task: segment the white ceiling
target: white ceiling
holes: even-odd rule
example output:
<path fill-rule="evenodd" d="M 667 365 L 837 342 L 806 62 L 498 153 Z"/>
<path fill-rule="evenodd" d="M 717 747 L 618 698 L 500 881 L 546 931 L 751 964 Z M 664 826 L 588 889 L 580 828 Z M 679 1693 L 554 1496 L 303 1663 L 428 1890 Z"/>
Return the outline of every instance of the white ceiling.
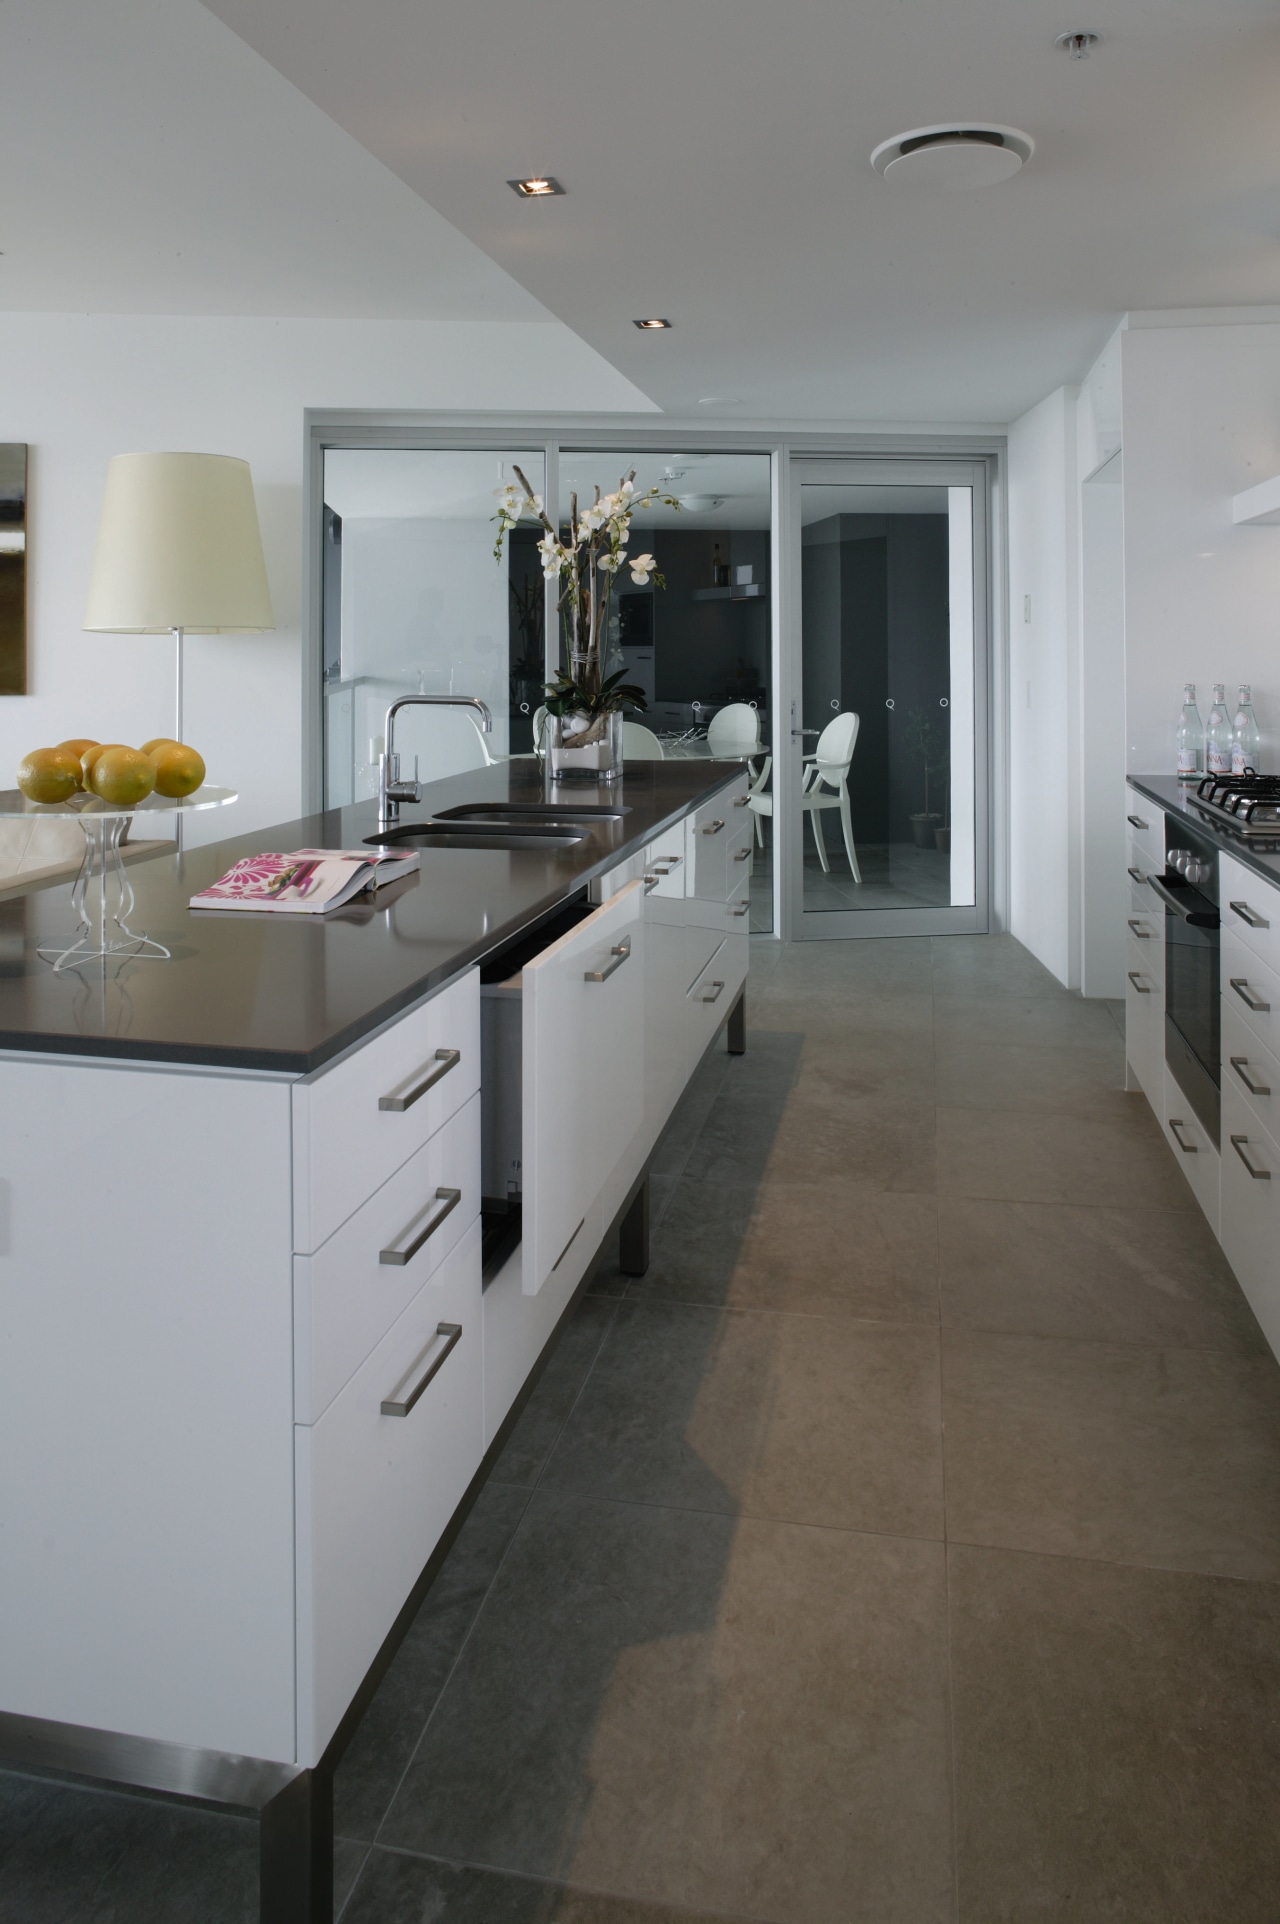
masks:
<path fill-rule="evenodd" d="M 1280 296 L 1280 14 L 1273 0 L 1090 0 L 1082 15 L 1071 0 L 789 0 L 650 0 L 624 9 L 574 0 L 472 0 L 463 7 L 390 0 L 209 0 L 212 10 L 665 409 L 694 413 L 705 396 L 729 397 L 704 414 L 1003 421 L 1084 370 L 1126 308 L 1275 302 Z M 1011 123 L 1034 136 L 1035 157 L 1017 178 L 979 193 L 932 197 L 886 187 L 870 169 L 870 150 L 895 132 L 954 119 Z M 566 184 L 565 199 L 520 203 L 504 184 L 509 176 L 546 170 Z M 1078 27 L 1099 31 L 1104 43 L 1083 63 L 1053 48 L 1054 35 Z M 631 319 L 656 312 L 674 320 L 671 333 L 638 334 Z"/>

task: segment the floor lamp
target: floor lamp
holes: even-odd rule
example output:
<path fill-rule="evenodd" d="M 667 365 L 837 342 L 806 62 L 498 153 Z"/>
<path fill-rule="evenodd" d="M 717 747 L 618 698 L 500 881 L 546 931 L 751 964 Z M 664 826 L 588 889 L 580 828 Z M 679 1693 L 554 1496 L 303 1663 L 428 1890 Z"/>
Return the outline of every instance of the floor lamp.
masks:
<path fill-rule="evenodd" d="M 162 452 L 117 455 L 109 463 L 84 621 L 86 631 L 120 634 L 172 634 L 175 642 L 175 739 L 183 740 L 183 644 L 185 632 L 230 634 L 269 632 L 275 627 L 249 464 L 234 457 L 198 453 Z M 176 838 L 181 849 L 181 814 L 176 815 Z"/>

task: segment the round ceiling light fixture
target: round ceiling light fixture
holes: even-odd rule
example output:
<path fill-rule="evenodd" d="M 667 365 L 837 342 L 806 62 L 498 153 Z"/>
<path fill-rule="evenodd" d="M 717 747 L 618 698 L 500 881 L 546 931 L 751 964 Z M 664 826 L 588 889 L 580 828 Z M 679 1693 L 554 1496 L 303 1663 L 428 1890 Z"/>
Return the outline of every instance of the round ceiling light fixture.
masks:
<path fill-rule="evenodd" d="M 1017 173 L 1034 152 L 1034 140 L 1021 130 L 1007 126 L 959 124 L 953 122 L 909 131 L 877 145 L 871 156 L 872 167 L 888 184 L 920 186 L 944 192 L 963 191 L 995 184 Z"/>
<path fill-rule="evenodd" d="M 721 507 L 727 497 L 710 493 L 687 493 L 678 497 L 682 508 L 696 513 L 714 510 Z"/>

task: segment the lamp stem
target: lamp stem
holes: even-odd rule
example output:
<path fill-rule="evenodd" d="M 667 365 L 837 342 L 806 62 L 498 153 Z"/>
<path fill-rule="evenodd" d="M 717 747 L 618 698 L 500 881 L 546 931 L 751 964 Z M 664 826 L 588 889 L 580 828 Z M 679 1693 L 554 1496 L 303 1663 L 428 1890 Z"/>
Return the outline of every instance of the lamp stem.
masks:
<path fill-rule="evenodd" d="M 183 741 L 183 652 L 184 628 L 176 625 L 172 631 L 174 636 L 176 669 L 175 676 L 175 740 Z M 175 838 L 179 857 L 182 851 L 183 838 L 182 831 L 182 815 L 180 810 L 175 813 Z"/>

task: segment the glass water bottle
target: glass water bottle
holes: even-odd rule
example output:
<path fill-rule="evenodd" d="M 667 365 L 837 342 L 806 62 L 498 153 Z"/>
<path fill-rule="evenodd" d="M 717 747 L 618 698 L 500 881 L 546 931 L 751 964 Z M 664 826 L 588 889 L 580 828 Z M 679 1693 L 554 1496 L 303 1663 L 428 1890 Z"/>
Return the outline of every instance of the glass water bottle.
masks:
<path fill-rule="evenodd" d="M 1177 777 L 1180 782 L 1191 783 L 1197 780 L 1201 773 L 1204 732 L 1196 701 L 1195 684 L 1189 683 L 1184 686 L 1184 699 L 1176 737 Z"/>
<path fill-rule="evenodd" d="M 1235 776 L 1251 773 L 1260 775 L 1260 736 L 1252 706 L 1250 685 L 1240 685 L 1238 706 L 1233 720 L 1231 742 L 1231 773 Z"/>
<path fill-rule="evenodd" d="M 1223 684 L 1214 684 L 1213 699 L 1205 734 L 1205 767 L 1208 774 L 1217 777 L 1225 777 L 1231 773 L 1232 729 L 1225 703 L 1225 689 Z"/>

